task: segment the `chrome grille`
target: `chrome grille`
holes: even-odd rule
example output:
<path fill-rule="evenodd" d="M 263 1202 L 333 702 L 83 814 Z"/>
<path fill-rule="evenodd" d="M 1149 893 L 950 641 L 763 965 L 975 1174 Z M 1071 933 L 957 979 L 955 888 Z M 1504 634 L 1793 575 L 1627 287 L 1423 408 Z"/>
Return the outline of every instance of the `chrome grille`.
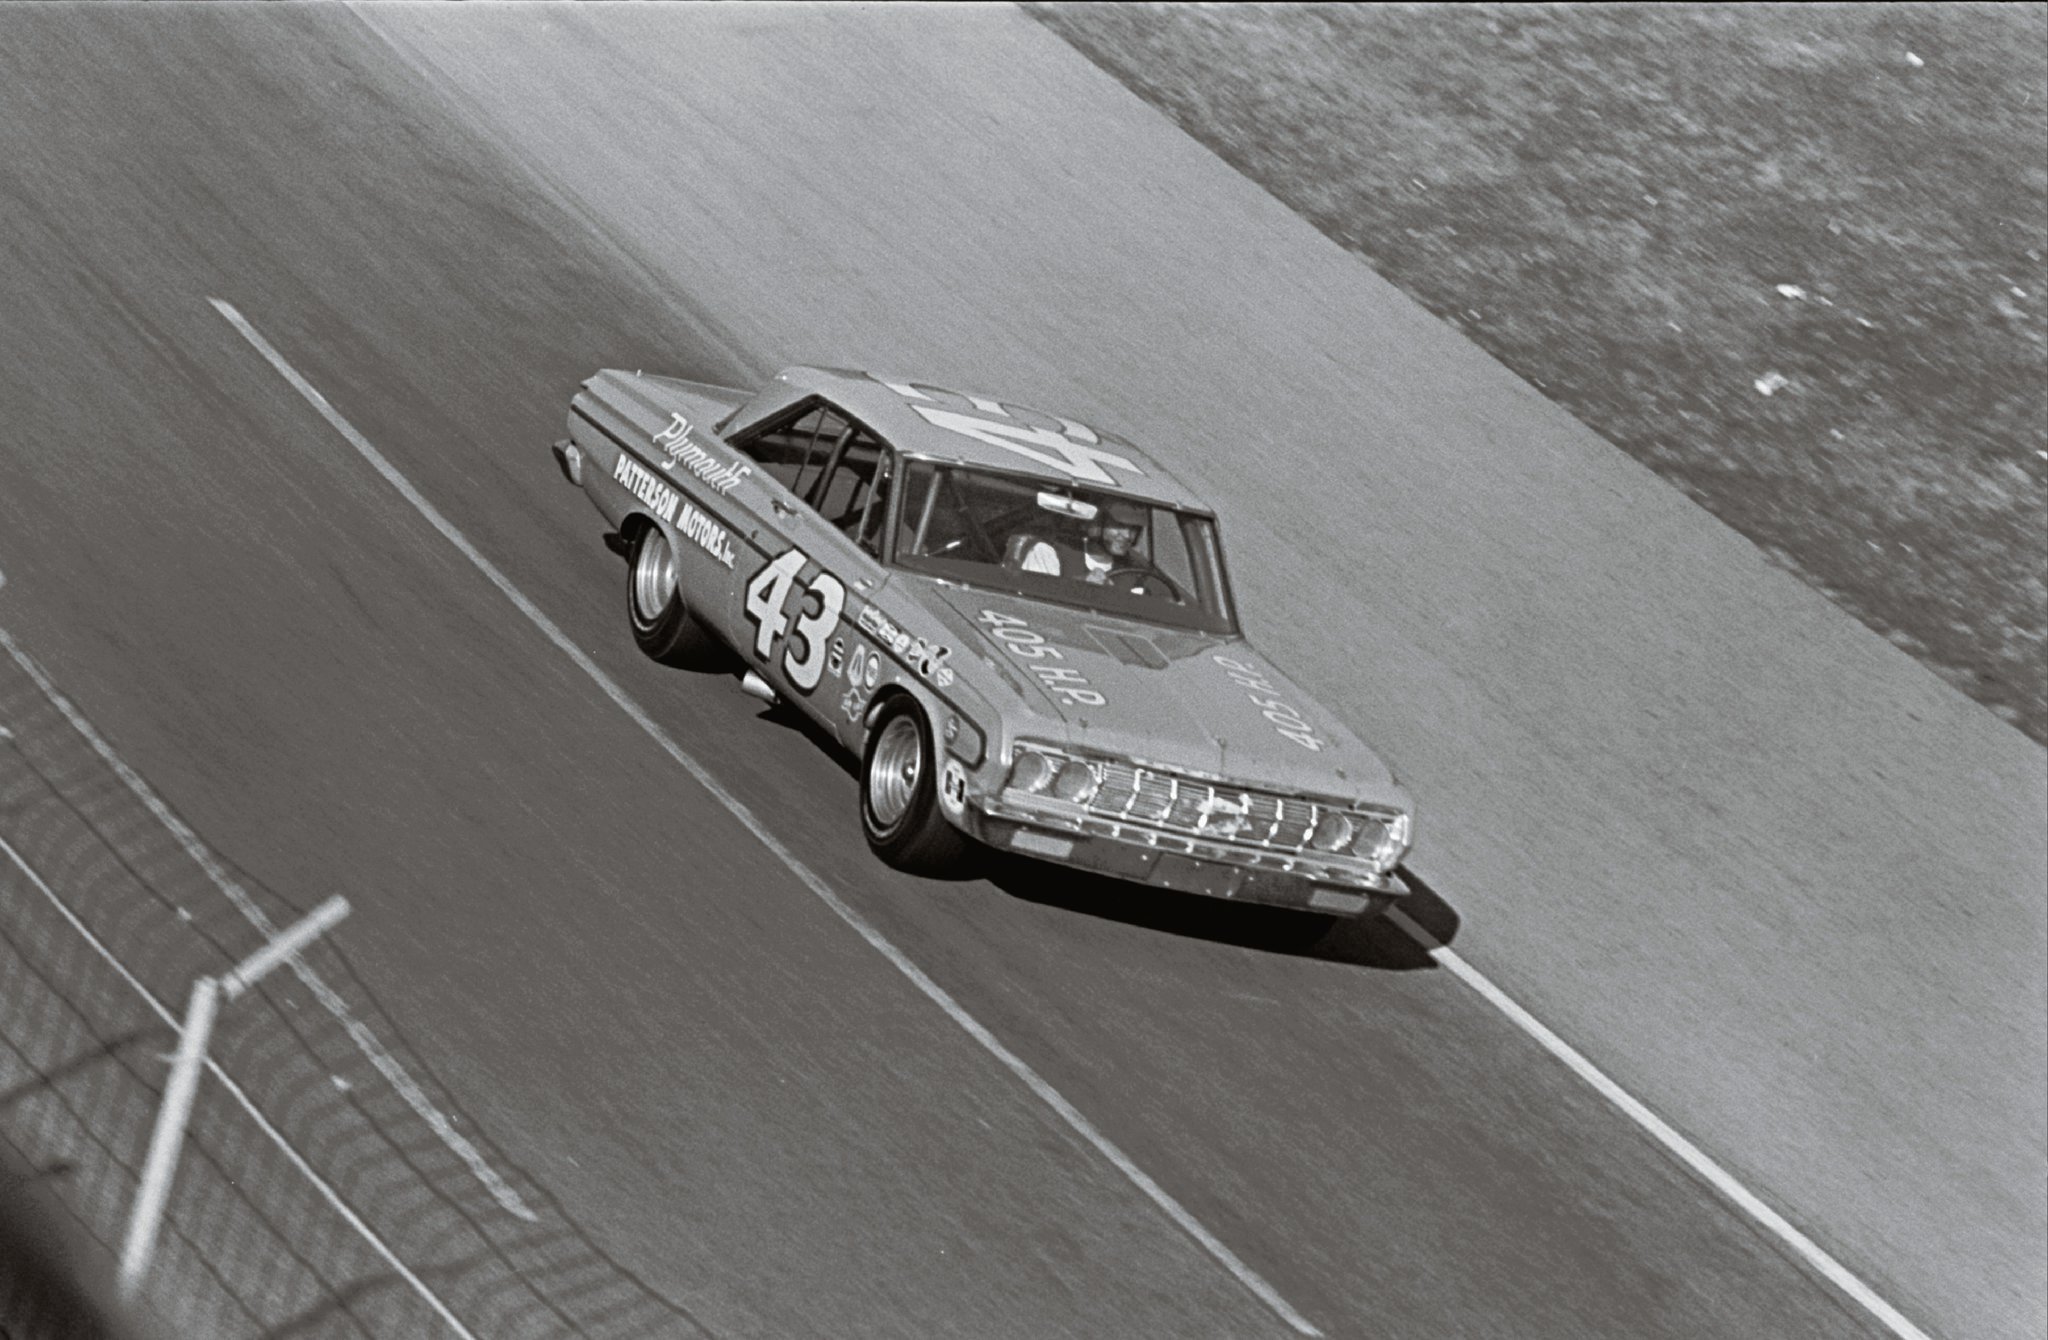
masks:
<path fill-rule="evenodd" d="M 1101 785 L 1085 811 L 1092 817 L 1146 825 L 1193 837 L 1287 853 L 1303 851 L 1324 809 L 1309 801 L 1255 793 L 1120 762 L 1101 764 Z"/>

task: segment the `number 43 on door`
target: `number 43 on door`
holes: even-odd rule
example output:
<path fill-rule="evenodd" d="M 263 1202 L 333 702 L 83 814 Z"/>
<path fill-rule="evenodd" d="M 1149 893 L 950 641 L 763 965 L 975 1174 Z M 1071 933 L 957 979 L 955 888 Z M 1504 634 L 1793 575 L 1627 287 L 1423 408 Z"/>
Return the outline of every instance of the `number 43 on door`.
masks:
<path fill-rule="evenodd" d="M 784 643 L 782 668 L 790 683 L 804 694 L 815 689 L 823 674 L 828 642 L 839 625 L 846 598 L 845 586 L 829 572 L 819 569 L 804 587 L 792 630 L 788 596 L 809 559 L 801 549 L 791 549 L 776 557 L 755 574 L 745 589 L 745 613 L 756 628 L 754 652 L 762 663 L 770 661 L 778 638 Z"/>

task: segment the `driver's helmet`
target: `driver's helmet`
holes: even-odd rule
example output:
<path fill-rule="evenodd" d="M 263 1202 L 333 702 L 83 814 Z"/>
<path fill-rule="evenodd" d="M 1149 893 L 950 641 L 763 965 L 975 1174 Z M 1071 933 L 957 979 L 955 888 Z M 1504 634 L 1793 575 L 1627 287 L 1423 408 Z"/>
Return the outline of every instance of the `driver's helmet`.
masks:
<path fill-rule="evenodd" d="M 1144 535 L 1147 519 L 1147 509 L 1143 505 L 1127 501 L 1111 501 L 1101 509 L 1092 527 L 1096 541 L 1112 556 L 1120 559 L 1129 555 L 1137 548 Z"/>

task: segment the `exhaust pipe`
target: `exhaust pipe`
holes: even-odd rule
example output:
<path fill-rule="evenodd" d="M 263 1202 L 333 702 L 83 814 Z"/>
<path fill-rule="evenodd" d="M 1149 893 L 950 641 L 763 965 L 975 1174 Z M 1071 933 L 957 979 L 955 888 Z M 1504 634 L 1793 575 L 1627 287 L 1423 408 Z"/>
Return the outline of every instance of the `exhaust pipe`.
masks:
<path fill-rule="evenodd" d="M 775 690 L 757 673 L 751 669 L 744 672 L 740 681 L 742 691 L 767 703 L 772 706 L 779 703 L 779 697 Z"/>
<path fill-rule="evenodd" d="M 552 444 L 551 450 L 566 478 L 573 484 L 580 488 L 583 483 L 583 467 L 585 459 L 584 452 L 569 439 L 563 439 Z"/>

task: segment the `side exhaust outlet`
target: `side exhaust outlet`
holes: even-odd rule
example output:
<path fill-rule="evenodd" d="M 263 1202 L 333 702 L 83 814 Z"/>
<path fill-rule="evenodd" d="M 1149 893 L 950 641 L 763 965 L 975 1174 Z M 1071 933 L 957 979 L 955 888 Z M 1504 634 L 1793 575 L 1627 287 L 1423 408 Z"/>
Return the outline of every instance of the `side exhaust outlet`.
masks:
<path fill-rule="evenodd" d="M 553 444 L 551 450 L 567 480 L 580 488 L 583 484 L 584 453 L 570 439 L 563 439 Z"/>

